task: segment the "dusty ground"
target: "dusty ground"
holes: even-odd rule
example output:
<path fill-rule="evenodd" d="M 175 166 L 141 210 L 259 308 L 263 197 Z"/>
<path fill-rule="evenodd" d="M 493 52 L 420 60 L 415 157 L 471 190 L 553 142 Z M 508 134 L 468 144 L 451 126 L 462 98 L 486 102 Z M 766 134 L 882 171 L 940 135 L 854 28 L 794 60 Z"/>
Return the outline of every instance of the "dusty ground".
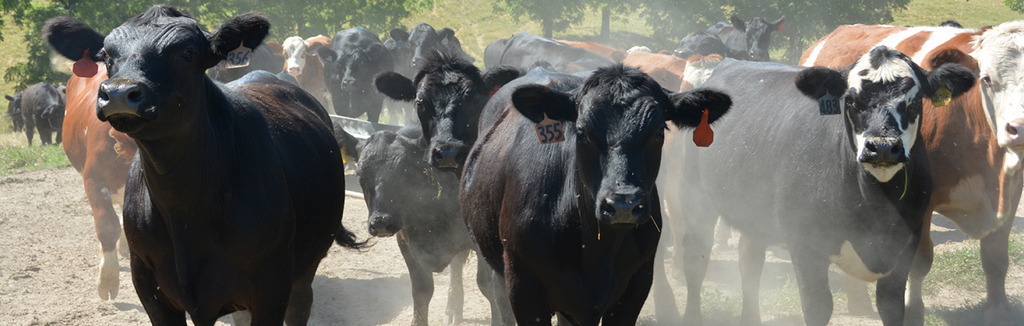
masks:
<path fill-rule="evenodd" d="M 121 288 L 116 300 L 102 301 L 97 295 L 95 285 L 100 252 L 81 179 L 74 169 L 67 167 L 0 177 L 0 325 L 148 325 L 148 319 L 133 289 L 126 258 L 121 259 Z M 378 239 L 376 245 L 363 253 L 334 247 L 322 263 L 314 285 L 316 301 L 309 325 L 409 325 L 412 317 L 412 303 L 408 273 L 393 239 Z M 978 304 L 984 297 L 984 292 L 940 291 L 936 296 L 926 298 L 926 304 L 935 312 L 938 319 L 957 324 L 951 316 L 978 314 Z M 475 257 L 471 258 L 464 271 L 466 290 L 465 324 L 489 325 L 489 308 L 475 285 Z M 706 284 L 733 295 L 738 287 L 730 284 L 739 278 L 735 263 L 735 250 L 715 252 L 713 267 Z M 764 287 L 782 287 L 791 276 L 792 270 L 781 251 L 778 257 L 769 253 Z M 361 199 L 347 198 L 344 225 L 358 233 L 360 238 L 366 238 L 365 224 L 366 210 Z M 441 324 L 449 275 L 447 271 L 435 276 L 436 288 L 430 311 L 430 324 Z M 881 325 L 881 320 L 845 314 L 845 304 L 837 304 L 832 323 L 838 325 Z M 1020 266 L 1014 266 L 1008 279 L 1008 293 L 1019 302 L 1024 291 L 1019 280 L 1024 279 Z M 773 315 L 771 311 L 763 311 L 765 325 L 801 325 L 800 315 Z M 938 249 L 960 245 L 964 239 L 961 233 L 937 226 L 936 243 L 951 241 Z M 641 317 L 641 324 L 653 324 L 653 305 L 649 299 Z M 679 307 L 682 308 L 685 288 L 675 281 L 674 286 Z M 962 324 L 979 324 L 979 318 Z"/>

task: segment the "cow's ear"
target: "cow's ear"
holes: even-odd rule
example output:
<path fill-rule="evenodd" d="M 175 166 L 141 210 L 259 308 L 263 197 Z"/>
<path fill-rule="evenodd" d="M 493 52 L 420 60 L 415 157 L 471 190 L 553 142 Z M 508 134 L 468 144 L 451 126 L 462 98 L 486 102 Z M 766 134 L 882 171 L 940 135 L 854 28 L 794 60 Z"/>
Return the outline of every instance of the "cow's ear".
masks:
<path fill-rule="evenodd" d="M 671 94 L 670 99 L 673 105 L 667 108 L 664 114 L 665 118 L 678 126 L 683 127 L 696 128 L 701 122 L 705 108 L 708 112 L 708 124 L 713 123 L 727 113 L 731 107 L 732 103 L 731 98 L 724 93 L 709 89 L 698 89 L 685 92 Z"/>
<path fill-rule="evenodd" d="M 373 78 L 375 86 L 379 92 L 394 100 L 408 102 L 415 99 L 416 89 L 411 80 L 393 71 L 384 71 L 376 74 Z"/>
<path fill-rule="evenodd" d="M 454 30 L 448 27 L 446 27 L 439 30 L 436 32 L 438 38 L 442 44 L 443 45 L 448 46 L 448 45 L 451 40 L 450 38 L 454 37 Z"/>
<path fill-rule="evenodd" d="M 534 84 L 520 86 L 514 90 L 511 98 L 514 107 L 518 111 L 525 117 L 535 123 L 543 122 L 545 114 L 550 119 L 562 121 L 575 121 L 578 115 L 576 106 L 570 95 L 553 90 L 545 86 Z"/>
<path fill-rule="evenodd" d="M 799 73 L 795 80 L 795 85 L 801 93 L 810 98 L 817 101 L 828 94 L 838 98 L 842 96 L 848 87 L 843 73 L 829 68 L 819 66 L 815 66 L 804 70 Z"/>
<path fill-rule="evenodd" d="M 9 101 L 14 101 L 14 98 L 13 97 L 9 95 L 5 95 L 5 98 Z"/>
<path fill-rule="evenodd" d="M 342 152 L 341 154 L 345 162 L 350 161 L 348 160 L 358 161 L 359 150 L 363 144 L 357 139 L 342 128 L 340 124 L 332 123 L 334 132 L 335 139 L 339 146 Z"/>
<path fill-rule="evenodd" d="M 746 24 L 743 20 L 739 18 L 738 18 L 735 14 L 730 16 L 730 22 L 734 27 L 737 31 L 738 30 L 742 32 L 745 32 L 746 28 Z"/>
<path fill-rule="evenodd" d="M 398 28 L 394 28 L 389 31 L 389 36 L 393 39 L 397 41 L 401 41 L 405 42 L 408 41 L 410 34 L 406 31 L 402 29 Z"/>
<path fill-rule="evenodd" d="M 230 52 L 242 46 L 244 46 L 250 49 L 255 49 L 263 43 L 263 39 L 268 35 L 271 24 L 267 18 L 255 12 L 250 12 L 232 17 L 218 27 L 212 34 L 209 39 L 210 43 L 210 50 L 213 55 L 211 59 L 207 64 L 211 67 L 227 57 Z"/>
<path fill-rule="evenodd" d="M 515 79 L 520 77 L 524 74 L 520 69 L 509 66 L 499 66 L 489 69 L 483 76 L 484 86 L 487 92 L 492 95 L 501 87 Z"/>
<path fill-rule="evenodd" d="M 339 55 L 328 46 L 323 46 L 319 48 L 318 47 L 317 52 L 318 56 L 323 62 L 332 63 L 336 61 Z"/>
<path fill-rule="evenodd" d="M 931 97 L 935 96 L 937 92 L 942 92 L 941 88 L 945 88 L 949 93 L 950 98 L 956 98 L 971 89 L 976 81 L 977 77 L 967 68 L 959 64 L 953 63 L 947 63 L 928 73 L 928 87 L 924 87 L 923 90 L 927 96 Z"/>
<path fill-rule="evenodd" d="M 42 30 L 44 40 L 59 53 L 63 56 L 73 61 L 77 61 L 83 57 L 84 51 L 88 50 L 92 60 L 96 61 L 100 61 L 99 53 L 103 46 L 103 41 L 105 36 L 94 30 L 86 24 L 73 18 L 61 16 L 51 19 L 46 22 Z"/>
<path fill-rule="evenodd" d="M 390 70 L 394 69 L 394 65 L 392 57 L 390 53 L 383 45 L 383 43 L 372 43 L 366 50 L 366 54 L 370 56 L 371 60 L 372 60 L 378 63 L 378 69 L 383 71 L 384 70 Z"/>
<path fill-rule="evenodd" d="M 777 20 L 770 23 L 770 24 L 775 30 L 779 31 L 783 31 L 785 27 L 783 23 L 785 19 L 784 15 L 778 19 Z"/>

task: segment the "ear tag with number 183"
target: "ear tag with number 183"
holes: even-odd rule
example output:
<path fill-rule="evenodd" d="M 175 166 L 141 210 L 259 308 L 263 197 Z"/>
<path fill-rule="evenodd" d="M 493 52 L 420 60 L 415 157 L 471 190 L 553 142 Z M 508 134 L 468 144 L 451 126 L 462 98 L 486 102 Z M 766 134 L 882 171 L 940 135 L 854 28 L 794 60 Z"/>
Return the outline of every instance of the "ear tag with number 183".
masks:
<path fill-rule="evenodd" d="M 549 144 L 565 141 L 562 122 L 551 119 L 544 112 L 544 118 L 541 122 L 537 124 L 535 128 L 539 142 L 542 144 Z"/>
<path fill-rule="evenodd" d="M 250 55 L 253 50 L 248 48 L 241 44 L 238 48 L 228 53 L 226 60 L 226 68 L 231 69 L 240 68 L 249 66 L 250 62 Z"/>

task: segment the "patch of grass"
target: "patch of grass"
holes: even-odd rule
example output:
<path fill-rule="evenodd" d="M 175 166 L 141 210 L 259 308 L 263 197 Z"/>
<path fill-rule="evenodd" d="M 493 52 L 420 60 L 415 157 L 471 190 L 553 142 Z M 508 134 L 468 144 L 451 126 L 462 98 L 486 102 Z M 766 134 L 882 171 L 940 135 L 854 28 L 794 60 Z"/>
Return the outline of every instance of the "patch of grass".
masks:
<path fill-rule="evenodd" d="M 983 325 L 985 322 L 984 316 L 987 303 L 983 300 L 975 303 L 971 303 L 965 300 L 962 306 L 950 307 L 941 307 L 933 309 L 925 315 L 925 326 L 938 326 L 977 325 Z M 1009 300 L 1011 312 L 1015 325 L 1024 325 L 1024 305 L 1020 299 L 1011 297 Z"/>
<path fill-rule="evenodd" d="M 761 290 L 759 303 L 761 312 L 769 312 L 773 315 L 778 316 L 802 316 L 802 311 L 799 291 L 795 283 L 795 279 L 790 279 L 782 288 Z M 834 294 L 834 301 L 841 299 Z M 837 302 L 834 306 L 838 307 L 841 305 Z M 842 299 L 845 299 L 845 294 Z"/>
<path fill-rule="evenodd" d="M 1013 20 L 1022 19 L 1022 15 L 1011 10 L 1003 4 L 1003 0 L 973 0 L 969 1 L 957 0 L 914 0 L 907 5 L 906 9 L 893 13 L 894 21 L 891 25 L 902 26 L 906 25 L 915 26 L 935 26 L 944 21 L 952 19 L 957 21 L 965 27 L 976 28 L 997 24 Z"/>
<path fill-rule="evenodd" d="M 0 176 L 23 172 L 70 165 L 61 145 L 56 145 L 38 146 L 38 139 L 34 140 L 34 146 L 27 146 L 27 141 L 23 133 L 8 132 L 0 134 Z"/>
<path fill-rule="evenodd" d="M 934 256 L 932 267 L 924 283 L 922 291 L 924 295 L 935 295 L 940 288 L 954 288 L 959 290 L 978 291 L 985 291 L 985 277 L 980 258 L 980 242 L 976 240 L 969 240 L 969 245 L 954 251 L 939 253 Z M 1013 264 L 1018 264 L 1024 261 L 1024 234 L 1015 232 L 1010 234 L 1008 253 L 1010 260 Z"/>
<path fill-rule="evenodd" d="M 0 19 L 3 19 L 4 23 L 2 30 L 4 40 L 0 44 L 0 95 L 12 95 L 15 93 L 13 90 L 18 81 L 9 81 L 2 78 L 4 73 L 7 68 L 19 63 L 25 62 L 27 59 L 25 54 L 27 50 L 26 44 L 24 38 L 25 33 L 24 29 L 14 23 L 13 15 L 3 15 Z M 0 98 L 0 109 L 6 117 L 8 100 Z M 5 119 L 1 121 L 9 125 L 2 132 L 9 132 L 10 128 L 10 121 Z"/>

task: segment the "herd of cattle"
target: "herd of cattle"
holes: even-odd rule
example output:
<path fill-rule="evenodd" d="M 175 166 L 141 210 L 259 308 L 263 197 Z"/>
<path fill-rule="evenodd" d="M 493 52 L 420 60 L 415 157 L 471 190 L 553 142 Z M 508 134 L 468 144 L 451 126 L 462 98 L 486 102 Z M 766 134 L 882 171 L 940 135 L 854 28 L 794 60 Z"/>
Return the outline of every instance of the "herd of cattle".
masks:
<path fill-rule="evenodd" d="M 16 129 L 24 128 L 30 142 L 35 127 L 46 145 L 53 128 L 73 166 L 82 174 L 102 248 L 98 288 L 101 299 L 115 298 L 119 286 L 117 254 L 129 257 L 134 287 L 154 325 L 184 325 L 187 311 L 195 325 L 209 325 L 230 312 L 238 325 L 306 325 L 312 303 L 311 281 L 332 243 L 356 249 L 366 246 L 342 226 L 345 160 L 351 156 L 369 212 L 367 226 L 371 236 L 396 238 L 411 275 L 415 325 L 426 325 L 434 273 L 451 266 L 452 287 L 444 323 L 462 322 L 462 272 L 470 252 L 478 254 L 477 284 L 490 303 L 492 325 L 567 323 L 573 325 L 634 325 L 652 287 L 659 322 L 679 318 L 658 251 L 674 246 L 676 270 L 684 271 L 688 293 L 682 323 L 699 326 L 701 291 L 718 218 L 741 233 L 742 324 L 760 324 L 758 289 L 767 246 L 781 244 L 791 253 L 806 325 L 826 325 L 834 311 L 827 270 L 832 263 L 856 279 L 877 282 L 877 308 L 884 325 L 921 325 L 925 319 L 921 285 L 933 258 L 929 228 L 932 211 L 948 216 L 966 235 L 980 240 L 987 290 L 985 319 L 990 326 L 1015 323 L 1005 291 L 1008 239 L 1022 187 L 1021 166 L 1024 84 L 1024 21 L 975 30 L 948 23 L 938 27 L 842 26 L 810 47 L 797 67 L 767 62 L 770 33 L 784 30 L 783 20 L 733 20 L 684 37 L 677 50 L 654 53 L 640 46 L 626 51 L 595 43 L 551 40 L 523 32 L 493 42 L 485 49 L 483 72 L 463 50 L 452 29 L 419 24 L 410 31 L 395 28 L 385 42 L 361 26 L 326 36 L 263 43 L 271 24 L 253 12 L 233 17 L 210 33 L 173 7 L 157 5 L 103 36 L 80 21 L 64 17 L 47 22 L 43 37 L 58 53 L 77 62 L 65 90 L 41 83 L 6 99 Z M 398 131 L 378 131 L 362 141 L 332 123 L 330 114 L 379 120 L 383 107 L 409 123 Z M 864 283 L 848 282 L 851 313 L 872 312 Z M 113 204 L 123 205 L 123 228 Z"/>

